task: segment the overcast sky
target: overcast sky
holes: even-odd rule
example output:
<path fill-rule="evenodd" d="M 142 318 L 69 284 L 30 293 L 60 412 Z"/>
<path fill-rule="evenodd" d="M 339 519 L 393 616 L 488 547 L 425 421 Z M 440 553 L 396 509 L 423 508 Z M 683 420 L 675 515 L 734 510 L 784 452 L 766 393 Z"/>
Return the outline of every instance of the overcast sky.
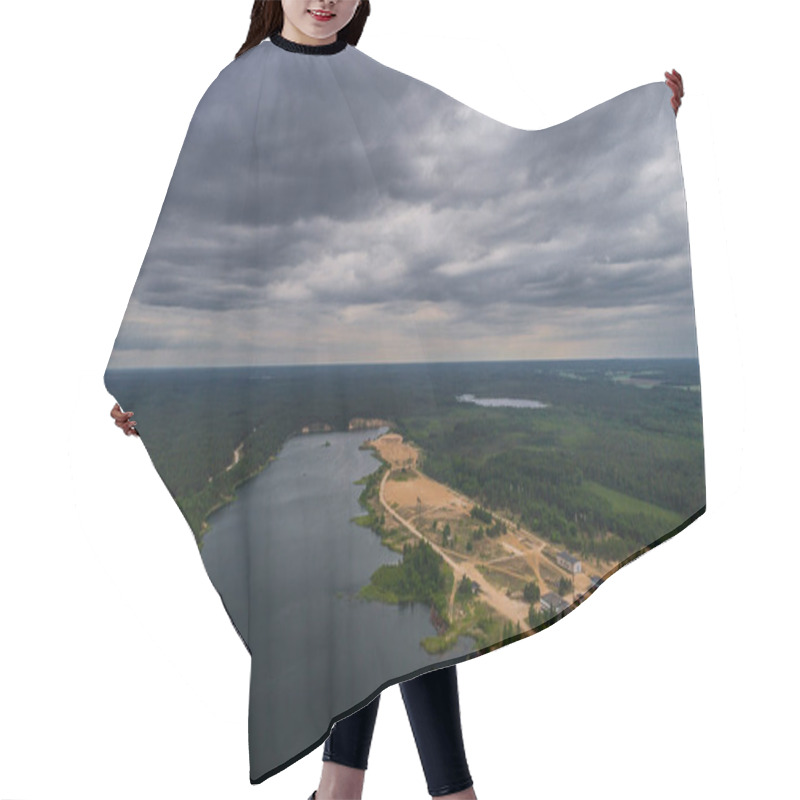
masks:
<path fill-rule="evenodd" d="M 635 89 L 544 131 L 521 131 L 491 119 L 434 88 L 381 65 L 353 47 L 328 57 L 282 51 L 268 40 L 224 69 L 203 97 L 191 123 L 108 367 L 347 363 L 669 356 L 696 356 L 696 346 L 684 194 L 669 89 L 659 82 Z"/>

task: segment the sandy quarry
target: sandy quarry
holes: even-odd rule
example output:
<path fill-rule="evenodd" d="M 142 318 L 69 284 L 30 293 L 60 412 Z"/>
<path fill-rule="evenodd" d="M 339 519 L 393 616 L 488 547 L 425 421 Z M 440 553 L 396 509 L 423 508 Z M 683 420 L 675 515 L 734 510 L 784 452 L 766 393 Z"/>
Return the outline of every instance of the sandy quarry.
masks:
<path fill-rule="evenodd" d="M 441 534 L 433 531 L 434 520 L 440 532 L 447 522 L 453 531 L 469 531 L 476 523 L 469 515 L 474 502 L 449 487 L 434 480 L 417 470 L 419 450 L 396 433 L 387 433 L 371 442 L 393 469 L 384 476 L 380 490 L 380 499 L 388 518 L 392 517 L 410 533 L 429 542 L 454 571 L 457 586 L 463 574 L 480 585 L 483 599 L 513 623 L 519 622 L 523 629 L 527 628 L 528 603 L 508 597 L 503 578 L 528 582 L 535 576 L 543 595 L 552 589 L 543 578 L 562 576 L 569 577 L 569 573 L 541 554 L 545 547 L 558 550 L 533 532 L 518 526 L 502 515 L 493 512 L 493 516 L 506 522 L 507 533 L 495 539 L 485 537 L 477 543 L 472 553 L 465 551 L 462 538 L 457 549 L 441 546 Z M 576 596 L 589 589 L 591 574 L 604 576 L 617 565 L 590 559 L 582 559 L 582 572 L 574 575 Z M 478 565 L 489 566 L 496 571 L 487 578 L 477 569 Z M 391 479 L 405 468 L 404 480 Z M 564 599 L 571 604 L 573 595 L 569 594 Z M 451 600 L 451 619 L 454 599 L 454 591 Z"/>

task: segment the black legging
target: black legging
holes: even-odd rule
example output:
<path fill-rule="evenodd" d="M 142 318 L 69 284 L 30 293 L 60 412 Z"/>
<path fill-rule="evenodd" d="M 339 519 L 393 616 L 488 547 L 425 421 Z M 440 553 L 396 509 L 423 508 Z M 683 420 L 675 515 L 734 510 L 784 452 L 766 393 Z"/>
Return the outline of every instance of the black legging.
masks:
<path fill-rule="evenodd" d="M 466 758 L 461 728 L 456 667 L 452 666 L 425 673 L 413 679 L 399 684 L 426 779 L 429 793 L 434 797 L 461 791 L 473 785 Z M 322 761 L 330 761 L 359 769 L 366 770 L 380 698 L 379 694 L 372 702 L 355 713 L 335 723 L 324 747 Z"/>

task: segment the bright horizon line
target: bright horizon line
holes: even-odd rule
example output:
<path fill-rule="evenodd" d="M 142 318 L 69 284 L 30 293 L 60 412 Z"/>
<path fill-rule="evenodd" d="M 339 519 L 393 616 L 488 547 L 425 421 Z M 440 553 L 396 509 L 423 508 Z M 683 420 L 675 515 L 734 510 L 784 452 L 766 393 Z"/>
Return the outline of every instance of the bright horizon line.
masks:
<path fill-rule="evenodd" d="M 110 372 L 133 370 L 163 370 L 222 369 L 318 367 L 351 366 L 403 366 L 467 364 L 528 363 L 569 363 L 590 361 L 595 362 L 628 361 L 665 361 L 688 360 L 700 361 L 698 355 L 686 355 L 682 356 L 626 356 L 571 358 L 507 359 L 444 361 L 390 362 L 325 362 L 262 364 L 190 365 L 110 367 L 105 371 Z"/>

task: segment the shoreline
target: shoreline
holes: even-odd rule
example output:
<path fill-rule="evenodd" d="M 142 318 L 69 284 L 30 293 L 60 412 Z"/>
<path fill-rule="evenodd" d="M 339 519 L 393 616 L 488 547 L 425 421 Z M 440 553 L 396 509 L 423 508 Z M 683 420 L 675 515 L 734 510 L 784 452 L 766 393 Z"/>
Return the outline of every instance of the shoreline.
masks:
<path fill-rule="evenodd" d="M 385 420 L 351 419 L 346 430 L 336 430 L 326 423 L 311 423 L 287 435 L 276 452 L 234 483 L 230 494 L 226 494 L 204 514 L 198 539 L 199 550 L 210 525 L 207 518 L 236 499 L 236 489 L 264 471 L 293 437 L 314 433 L 345 433 L 389 428 L 383 435 L 366 439 L 358 447 L 371 449 L 380 465 L 353 482 L 366 484 L 357 501 L 366 513 L 352 521 L 370 529 L 385 547 L 395 551 L 412 538 L 435 550 L 447 575 L 448 590 L 441 597 L 438 589 L 432 597 L 394 597 L 389 583 L 372 574 L 357 593 L 367 599 L 397 605 L 409 602 L 429 606 L 435 634 L 423 638 L 419 643 L 428 654 L 441 654 L 454 647 L 462 636 L 473 640 L 475 652 L 485 653 L 548 627 L 591 596 L 595 589 L 622 566 L 658 544 L 664 537 L 616 564 L 593 558 L 580 559 L 596 573 L 596 584 L 587 571 L 571 575 L 573 591 L 564 597 L 551 585 L 556 578 L 570 574 L 556 560 L 553 541 L 523 526 L 505 510 L 487 510 L 494 520 L 504 522 L 502 539 L 485 540 L 477 553 L 461 552 L 455 545 L 469 533 L 463 526 L 470 523 L 470 509 L 481 506 L 460 492 L 426 474 L 417 468 L 423 454 L 419 447 L 392 429 L 394 424 Z M 563 605 L 546 611 L 538 599 L 532 603 L 519 596 L 519 581 L 523 584 L 535 581 L 542 593 L 558 594 Z M 438 525 L 449 520 L 455 529 L 453 543 L 437 541 Z M 234 462 L 220 474 L 228 473 L 241 459 L 246 439 L 234 451 Z M 415 570 L 403 560 L 390 568 Z M 414 507 L 403 496 L 404 491 L 417 497 Z M 392 481 L 392 475 L 409 472 L 408 478 Z M 400 524 L 386 530 L 384 517 Z M 394 497 L 384 496 L 391 482 Z M 473 586 L 464 596 L 463 583 Z"/>
<path fill-rule="evenodd" d="M 359 417 L 355 417 L 348 421 L 348 430 L 337 431 L 329 423 L 311 423 L 302 426 L 288 435 L 281 443 L 276 453 L 270 455 L 265 462 L 257 466 L 249 473 L 233 483 L 230 495 L 225 495 L 217 502 L 204 512 L 195 538 L 198 549 L 202 551 L 203 539 L 211 527 L 208 518 L 215 512 L 236 501 L 236 490 L 243 485 L 263 472 L 275 460 L 289 441 L 297 436 L 302 436 L 319 433 L 347 433 L 359 430 L 370 430 L 394 426 L 391 421 L 374 418 L 368 419 Z M 234 459 L 220 475 L 227 473 L 240 462 L 247 437 L 234 450 Z M 212 483 L 215 476 L 211 476 L 208 483 Z"/>
<path fill-rule="evenodd" d="M 432 548 L 442 560 L 453 581 L 444 615 L 437 612 L 437 634 L 421 645 L 430 652 L 444 651 L 462 634 L 473 638 L 478 649 L 492 650 L 510 637 L 531 635 L 559 617 L 546 611 L 540 601 L 544 594 L 557 593 L 564 606 L 577 605 L 588 597 L 596 587 L 591 575 L 606 576 L 615 570 L 613 563 L 594 557 L 580 558 L 591 571 L 572 574 L 557 561 L 554 543 L 540 534 L 525 527 L 505 509 L 487 510 L 495 524 L 502 521 L 504 530 L 500 538 L 480 539 L 475 553 L 469 543 L 464 551 L 456 543 L 463 542 L 473 523 L 471 510 L 481 505 L 470 497 L 426 474 L 418 466 L 425 458 L 418 446 L 398 433 L 389 431 L 370 443 L 384 465 L 377 492 L 373 499 L 378 509 L 366 505 L 368 520 L 381 515 L 397 524 L 387 531 L 382 522 L 375 529 L 385 544 L 391 539 L 416 540 Z M 568 576 L 573 587 L 571 601 L 554 588 L 554 580 Z M 540 598 L 532 602 L 526 600 L 521 588 L 534 581 L 540 590 Z M 454 543 L 439 541 L 444 526 L 454 528 Z M 370 596 L 381 600 L 381 587 L 371 582 Z M 465 581 L 472 587 L 468 599 L 460 595 Z"/>

